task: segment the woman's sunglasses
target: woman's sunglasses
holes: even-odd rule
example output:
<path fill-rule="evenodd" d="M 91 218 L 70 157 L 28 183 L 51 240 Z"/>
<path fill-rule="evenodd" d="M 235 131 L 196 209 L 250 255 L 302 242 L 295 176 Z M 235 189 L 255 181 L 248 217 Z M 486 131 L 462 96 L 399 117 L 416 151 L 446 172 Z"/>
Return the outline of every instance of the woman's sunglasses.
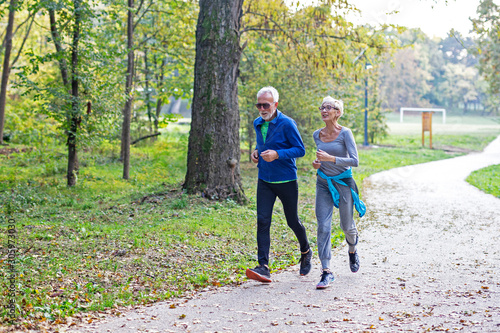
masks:
<path fill-rule="evenodd" d="M 322 111 L 326 109 L 328 111 L 332 110 L 330 109 L 339 110 L 339 108 L 329 105 L 325 105 L 327 106 L 321 106 L 320 105 L 319 110 Z"/>

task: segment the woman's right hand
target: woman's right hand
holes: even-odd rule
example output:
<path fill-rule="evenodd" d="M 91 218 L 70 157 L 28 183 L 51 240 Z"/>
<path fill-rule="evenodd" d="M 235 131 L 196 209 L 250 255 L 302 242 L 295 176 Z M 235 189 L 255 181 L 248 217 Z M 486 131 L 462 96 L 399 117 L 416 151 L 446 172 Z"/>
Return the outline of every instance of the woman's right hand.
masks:
<path fill-rule="evenodd" d="M 319 169 L 321 165 L 321 162 L 317 159 L 313 161 L 312 164 L 314 169 Z"/>

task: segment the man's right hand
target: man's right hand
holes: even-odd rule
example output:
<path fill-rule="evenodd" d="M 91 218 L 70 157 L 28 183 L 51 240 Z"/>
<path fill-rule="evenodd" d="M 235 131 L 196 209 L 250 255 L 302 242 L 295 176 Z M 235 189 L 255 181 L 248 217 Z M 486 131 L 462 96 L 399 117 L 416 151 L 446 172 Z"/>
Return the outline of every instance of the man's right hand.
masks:
<path fill-rule="evenodd" d="M 254 163 L 258 163 L 259 159 L 259 157 L 258 150 L 254 150 L 251 154 L 251 158 Z"/>

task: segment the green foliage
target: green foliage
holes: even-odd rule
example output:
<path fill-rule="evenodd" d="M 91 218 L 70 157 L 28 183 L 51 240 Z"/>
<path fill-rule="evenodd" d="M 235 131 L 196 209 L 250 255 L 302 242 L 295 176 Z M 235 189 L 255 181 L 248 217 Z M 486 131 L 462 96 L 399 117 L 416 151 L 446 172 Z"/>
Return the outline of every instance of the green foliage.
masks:
<path fill-rule="evenodd" d="M 255 1 L 247 6 L 242 21 L 243 30 L 242 41 L 246 46 L 242 54 L 239 93 L 239 99 L 243 139 L 251 149 L 254 139 L 252 122 L 258 115 L 254 105 L 258 89 L 271 84 L 281 93 L 278 109 L 295 119 L 306 142 L 312 143 L 311 133 L 323 125 L 317 109 L 323 98 L 328 95 L 343 99 L 346 111 L 342 119 L 342 124 L 352 128 L 354 132 L 362 131 L 364 106 L 364 77 L 376 78 L 377 70 L 365 71 L 365 63 L 370 61 L 376 69 L 380 56 L 397 45 L 390 39 L 385 39 L 383 31 L 386 27 L 382 27 L 380 31 L 370 27 L 355 27 L 342 16 L 337 14 L 328 5 L 306 6 L 298 10 L 290 8 L 280 1 Z M 377 88 L 370 87 L 370 116 L 374 123 L 372 128 L 374 137 L 384 133 L 384 120 L 377 97 Z M 336 9 L 356 10 L 343 1 L 331 1 L 330 4 Z"/>
<path fill-rule="evenodd" d="M 382 106 L 386 109 L 397 111 L 401 107 L 437 107 L 446 108 L 449 114 L 490 114 L 495 112 L 495 96 L 488 93 L 488 84 L 483 77 L 477 67 L 477 54 L 473 51 L 479 47 L 480 41 L 469 37 L 462 37 L 459 33 L 452 30 L 447 38 L 439 40 L 430 38 L 417 29 L 410 29 L 401 34 L 395 34 L 390 36 L 399 40 L 405 47 L 388 59 L 381 68 L 379 81 Z"/>
<path fill-rule="evenodd" d="M 479 35 L 479 40 L 476 54 L 478 54 L 481 73 L 489 84 L 489 88 L 490 92 L 495 98 L 496 103 L 493 107 L 498 115 L 499 109 L 498 104 L 500 93 L 500 7 L 491 0 L 482 0 L 478 7 L 477 12 L 478 18 L 472 19 L 474 32 Z"/>
<path fill-rule="evenodd" d="M 36 102 L 36 112 L 49 117 L 58 123 L 58 127 L 64 135 L 71 131 L 71 117 L 79 118 L 79 125 L 76 134 L 79 145 L 89 145 L 102 138 L 112 136 L 118 129 L 117 122 L 120 112 L 121 97 L 119 87 L 122 79 L 115 74 L 118 68 L 115 59 L 118 54 L 117 48 L 107 44 L 106 39 L 102 32 L 101 26 L 106 19 L 106 12 L 98 8 L 92 1 L 82 1 L 80 11 L 82 18 L 78 50 L 78 62 L 74 68 L 71 59 L 73 37 L 75 21 L 73 2 L 69 1 L 57 2 L 47 1 L 43 3 L 45 13 L 52 8 L 56 8 L 56 28 L 60 35 L 60 40 L 63 52 L 59 53 L 54 51 L 46 50 L 46 54 L 41 54 L 35 49 L 27 50 L 26 55 L 29 60 L 27 64 L 20 68 L 18 86 L 30 92 L 32 97 Z M 73 100 L 69 87 L 64 85 L 61 79 L 60 62 L 65 62 L 68 70 L 68 81 L 72 80 L 72 70 L 77 73 L 80 87 L 77 101 L 78 109 L 74 111 Z M 44 16 L 43 24 L 49 26 L 48 18 Z"/>
<path fill-rule="evenodd" d="M 6 109 L 5 133 L 9 133 L 11 137 L 10 140 L 18 144 L 26 145 L 30 147 L 34 147 L 39 150 L 43 150 L 47 147 L 53 145 L 59 141 L 57 136 L 58 124 L 54 119 L 37 112 L 40 104 L 27 96 L 25 97 L 18 97 L 11 100 Z"/>
<path fill-rule="evenodd" d="M 471 185 L 475 186 L 486 193 L 496 196 L 498 198 L 500 198 L 500 182 L 498 181 L 500 178 L 500 165 L 494 165 L 472 172 L 466 179 Z"/>
<path fill-rule="evenodd" d="M 137 56 L 136 65 L 138 69 L 135 96 L 135 122 L 142 116 L 148 119 L 147 127 L 151 133 L 153 124 L 155 129 L 164 127 L 175 119 L 173 115 L 167 115 L 162 119 L 160 113 L 161 105 L 169 103 L 171 97 L 191 100 L 192 93 L 195 51 L 195 31 L 198 9 L 194 1 L 161 0 L 151 3 L 137 12 L 135 22 L 137 26 L 134 32 L 136 43 L 136 52 Z M 125 25 L 125 18 L 124 13 L 126 8 L 121 4 L 112 4 L 113 12 L 117 12 L 116 16 L 121 16 Z M 108 33 L 117 35 L 120 31 L 111 26 Z M 132 132 L 135 137 L 141 134 Z"/>

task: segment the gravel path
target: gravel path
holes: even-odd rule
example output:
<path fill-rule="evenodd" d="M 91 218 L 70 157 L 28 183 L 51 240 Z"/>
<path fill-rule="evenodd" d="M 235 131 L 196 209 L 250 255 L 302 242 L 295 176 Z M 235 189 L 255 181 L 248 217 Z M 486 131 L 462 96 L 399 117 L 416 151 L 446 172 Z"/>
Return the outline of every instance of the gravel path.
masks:
<path fill-rule="evenodd" d="M 454 331 L 475 332 L 500 332 L 500 200 L 469 185 L 464 180 L 471 171 L 493 164 L 500 164 L 500 136 L 482 152 L 451 159 L 395 169 L 368 177 L 364 195 L 369 212 L 360 222 L 361 229 L 359 250 L 361 263 L 360 271 L 354 274 L 349 271 L 346 248 L 336 249 L 332 259 L 335 280 L 330 288 L 321 291 L 314 288 L 320 277 L 319 260 L 308 277 L 299 277 L 297 265 L 284 272 L 272 275 L 273 283 L 267 285 L 251 281 L 236 287 L 225 287 L 199 294 L 191 299 L 160 303 L 134 310 L 116 318 L 109 318 L 82 328 L 77 328 L 79 332 L 340 332 Z"/>

